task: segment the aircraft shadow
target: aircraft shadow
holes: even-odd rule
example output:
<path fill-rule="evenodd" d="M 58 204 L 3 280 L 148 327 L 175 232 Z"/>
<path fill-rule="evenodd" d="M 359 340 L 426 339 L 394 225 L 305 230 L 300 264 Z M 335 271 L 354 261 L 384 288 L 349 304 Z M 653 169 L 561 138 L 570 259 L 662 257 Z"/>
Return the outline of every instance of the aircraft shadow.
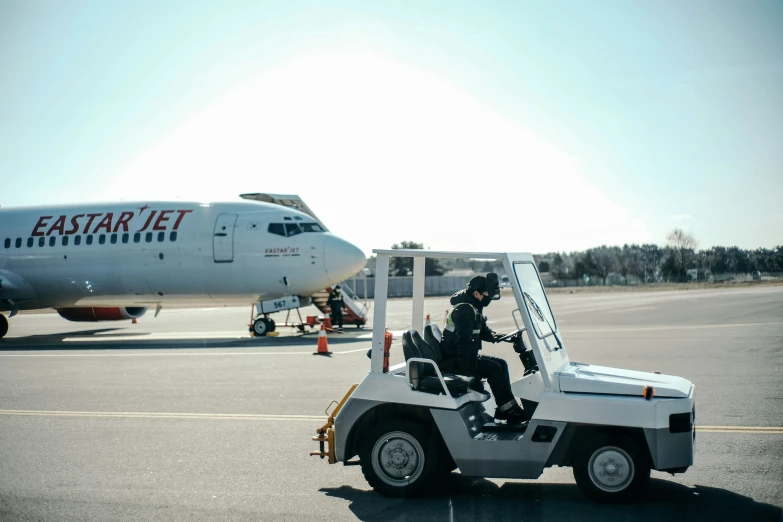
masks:
<path fill-rule="evenodd" d="M 133 332 L 120 328 L 103 328 L 14 338 L 0 339 L 0 352 L 39 350 L 53 351 L 74 350 L 117 350 L 140 349 L 184 349 L 213 348 L 262 348 L 303 346 L 315 348 L 317 344 L 317 336 L 243 337 L 231 338 L 227 337 L 219 338 L 148 339 L 149 333 L 141 332 Z M 330 347 L 346 344 L 363 343 L 370 344 L 372 340 L 348 334 L 330 334 L 327 339 Z M 95 337 L 95 341 L 65 341 L 66 338 Z M 115 339 L 111 337 L 120 337 L 123 339 Z"/>
<path fill-rule="evenodd" d="M 406 499 L 386 498 L 374 492 L 345 486 L 320 489 L 328 496 L 348 500 L 350 510 L 359 520 L 373 522 L 449 520 L 454 521 L 496 521 L 501 520 L 550 522 L 564 520 L 595 521 L 605 522 L 626 520 L 636 522 L 670 520 L 727 520 L 780 521 L 783 510 L 773 505 L 757 502 L 750 498 L 727 490 L 697 485 L 693 488 L 664 480 L 652 479 L 647 494 L 636 503 L 611 505 L 595 503 L 582 495 L 575 484 L 544 484 L 509 482 L 500 486 L 488 480 L 465 477 L 453 473 L 430 497 Z"/>

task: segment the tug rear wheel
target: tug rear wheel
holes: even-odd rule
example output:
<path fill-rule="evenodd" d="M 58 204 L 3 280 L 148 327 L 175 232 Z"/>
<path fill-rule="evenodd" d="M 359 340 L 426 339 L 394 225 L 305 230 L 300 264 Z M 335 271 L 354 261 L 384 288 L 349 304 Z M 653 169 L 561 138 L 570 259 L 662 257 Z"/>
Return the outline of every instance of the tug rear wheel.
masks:
<path fill-rule="evenodd" d="M 598 435 L 591 439 L 580 449 L 573 466 L 574 477 L 580 490 L 588 497 L 599 502 L 623 502 L 636 498 L 648 483 L 650 475 L 650 466 L 636 443 L 626 435 Z"/>
<path fill-rule="evenodd" d="M 2 314 L 0 314 L 0 338 L 2 338 L 7 334 L 9 327 L 8 319 Z"/>
<path fill-rule="evenodd" d="M 363 474 L 370 485 L 378 492 L 386 496 L 413 496 L 422 494 L 426 488 L 432 486 L 434 478 L 440 470 L 438 464 L 437 446 L 433 437 L 420 426 L 407 420 L 390 419 L 370 428 L 364 437 L 365 442 L 361 448 L 360 459 Z"/>

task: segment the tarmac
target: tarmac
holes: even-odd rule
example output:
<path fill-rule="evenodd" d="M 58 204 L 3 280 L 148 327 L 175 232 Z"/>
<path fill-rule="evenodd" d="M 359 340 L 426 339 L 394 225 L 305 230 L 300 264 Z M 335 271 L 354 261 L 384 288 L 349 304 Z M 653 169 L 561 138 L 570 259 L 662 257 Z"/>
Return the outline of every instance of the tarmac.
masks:
<path fill-rule="evenodd" d="M 584 294 L 552 293 L 549 298 L 568 353 L 575 360 L 593 364 L 679 375 L 694 382 L 697 407 L 696 459 L 693 466 L 681 476 L 653 472 L 650 490 L 639 504 L 599 505 L 581 496 L 569 468 L 549 467 L 538 480 L 491 480 L 463 477 L 457 472 L 423 499 L 387 499 L 371 491 L 358 468 L 332 464 L 308 454 L 318 448 L 311 438 L 325 420 L 324 409 L 367 373 L 371 330 L 346 326 L 344 334 L 327 336 L 332 357 L 316 356 L 317 330 L 301 336 L 295 328 L 280 325 L 286 314 L 276 314 L 280 337 L 252 338 L 248 331 L 249 307 L 165 310 L 155 319 L 150 312 L 135 323 L 69 323 L 55 314 L 20 315 L 11 319 L 9 336 L 0 341 L 0 520 L 356 520 L 379 521 L 451 520 L 781 520 L 783 516 L 783 286 L 734 289 Z M 491 327 L 500 333 L 513 330 L 514 299 L 508 293 L 485 309 Z M 397 333 L 410 327 L 411 299 L 390 299 L 386 326 Z M 523 372 L 509 344 L 486 345 L 484 352 L 509 358 L 514 378 Z M 426 298 L 425 313 L 442 326 L 448 297 Z M 398 334 L 392 348 L 392 365 L 403 360 Z M 302 318 L 316 310 L 302 309 Z"/>

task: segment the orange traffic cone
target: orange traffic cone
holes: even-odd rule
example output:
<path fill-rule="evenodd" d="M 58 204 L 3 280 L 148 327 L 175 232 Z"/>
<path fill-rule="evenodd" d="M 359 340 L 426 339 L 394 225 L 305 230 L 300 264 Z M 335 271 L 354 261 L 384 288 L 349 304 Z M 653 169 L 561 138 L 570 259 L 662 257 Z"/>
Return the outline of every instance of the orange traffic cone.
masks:
<path fill-rule="evenodd" d="M 431 320 L 429 312 L 426 316 L 425 325 L 429 325 L 431 324 Z"/>
<path fill-rule="evenodd" d="M 329 313 L 326 313 L 324 319 L 324 324 L 326 327 L 327 331 L 332 331 L 332 325 L 330 315 Z"/>
<path fill-rule="evenodd" d="M 328 346 L 327 342 L 326 329 L 324 324 L 322 322 L 320 332 L 319 330 L 317 349 L 318 351 L 312 354 L 331 356 L 332 352 L 328 351 Z"/>

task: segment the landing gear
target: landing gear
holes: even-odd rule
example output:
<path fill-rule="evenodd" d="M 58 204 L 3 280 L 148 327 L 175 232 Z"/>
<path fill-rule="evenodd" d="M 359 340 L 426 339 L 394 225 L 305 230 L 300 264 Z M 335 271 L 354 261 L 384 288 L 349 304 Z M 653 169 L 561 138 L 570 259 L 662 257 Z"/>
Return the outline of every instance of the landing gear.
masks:
<path fill-rule="evenodd" d="M 8 319 L 2 314 L 0 314 L 0 338 L 2 338 L 7 334 L 9 327 Z"/>
<path fill-rule="evenodd" d="M 270 318 L 266 317 L 259 317 L 254 320 L 252 327 L 252 331 L 256 336 L 261 337 L 266 336 L 269 332 L 273 332 L 276 327 L 275 321 Z"/>

